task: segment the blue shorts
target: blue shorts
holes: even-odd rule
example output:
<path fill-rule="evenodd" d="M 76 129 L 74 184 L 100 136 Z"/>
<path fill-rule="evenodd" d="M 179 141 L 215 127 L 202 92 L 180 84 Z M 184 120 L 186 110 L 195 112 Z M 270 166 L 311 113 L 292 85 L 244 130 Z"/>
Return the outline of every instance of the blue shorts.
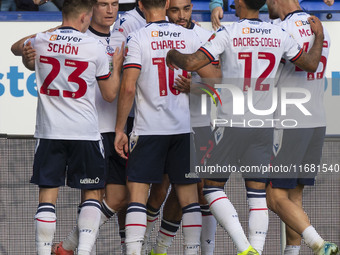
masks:
<path fill-rule="evenodd" d="M 33 172 L 31 182 L 40 186 L 54 187 L 65 186 L 65 177 L 67 177 L 66 182 L 69 187 L 87 190 L 94 189 L 100 189 L 104 188 L 105 182 L 105 170 L 104 148 L 101 141 L 62 140 L 42 139 L 37 139 L 34 159 Z"/>
<path fill-rule="evenodd" d="M 207 178 L 215 181 L 226 182 L 232 172 L 241 172 L 243 177 L 247 180 L 251 180 L 266 183 L 267 181 L 267 173 L 263 171 L 263 167 L 268 167 L 270 163 L 271 152 L 273 137 L 273 128 L 246 128 L 228 127 L 224 128 L 220 127 L 214 131 L 214 147 L 208 160 L 206 166 L 215 167 L 215 165 L 217 170 L 220 169 L 218 173 L 211 174 L 211 176 Z"/>
<path fill-rule="evenodd" d="M 114 147 L 115 133 L 111 132 L 109 133 L 102 133 L 103 143 L 105 151 L 106 167 L 106 184 L 115 184 L 126 185 L 126 164 L 127 164 L 126 160 L 119 156 L 116 151 Z"/>
<path fill-rule="evenodd" d="M 273 188 L 277 188 L 294 189 L 298 184 L 307 185 L 314 185 L 315 179 L 321 159 L 326 127 L 319 127 L 317 128 L 285 129 L 279 129 L 274 131 L 274 135 L 273 154 L 271 164 L 274 167 L 286 168 L 288 172 L 283 171 L 270 173 L 269 178 L 270 183 Z"/>
<path fill-rule="evenodd" d="M 190 134 L 166 135 L 147 135 L 137 136 L 132 133 L 130 137 L 130 146 L 129 150 L 130 152 L 127 164 L 127 177 L 129 181 L 141 183 L 161 183 L 163 178 L 163 174 L 168 174 L 170 183 L 175 184 L 190 184 L 199 182 L 199 178 L 190 178 Z"/>

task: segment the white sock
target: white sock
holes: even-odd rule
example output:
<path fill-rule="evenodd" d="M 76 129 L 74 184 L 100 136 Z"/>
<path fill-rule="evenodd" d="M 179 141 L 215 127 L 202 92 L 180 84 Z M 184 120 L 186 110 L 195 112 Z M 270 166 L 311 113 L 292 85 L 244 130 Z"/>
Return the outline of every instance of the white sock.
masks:
<path fill-rule="evenodd" d="M 299 255 L 300 247 L 302 246 L 286 245 L 284 252 L 284 255 Z"/>
<path fill-rule="evenodd" d="M 182 208 L 182 227 L 183 235 L 184 255 L 189 255 L 193 254 L 194 255 L 198 254 L 200 243 L 200 238 L 202 226 L 202 217 L 200 207 L 198 203 L 192 203 Z"/>
<path fill-rule="evenodd" d="M 268 211 L 266 200 L 266 191 L 264 190 L 252 189 L 247 187 L 247 195 L 249 210 L 249 241 L 253 248 L 257 250 L 261 255 L 263 250 L 268 229 L 269 220 Z"/>
<path fill-rule="evenodd" d="M 167 253 L 167 249 L 171 246 L 173 239 L 174 238 L 179 227 L 181 222 L 172 222 L 168 221 L 163 218 L 162 220 L 160 229 L 157 236 L 154 251 L 156 254 L 160 254 Z"/>
<path fill-rule="evenodd" d="M 103 199 L 101 207 L 101 212 L 100 227 L 104 224 L 111 218 L 112 218 L 115 213 L 116 213 L 116 211 L 108 206 L 105 200 L 106 199 Z"/>
<path fill-rule="evenodd" d="M 148 241 L 152 231 L 154 228 L 157 221 L 159 217 L 160 209 L 156 209 L 151 206 L 148 204 L 146 205 L 147 213 L 147 225 L 145 233 L 145 237 L 144 239 L 146 243 Z"/>
<path fill-rule="evenodd" d="M 126 245 L 126 254 L 129 255 L 141 254 L 142 244 L 143 244 L 146 227 L 147 221 L 146 210 L 146 206 L 140 203 L 129 203 L 127 210 L 125 228 L 126 237 L 125 241 Z"/>
<path fill-rule="evenodd" d="M 209 204 L 210 210 L 213 214 L 221 226 L 227 231 L 229 235 L 232 239 L 238 251 L 238 252 L 242 252 L 248 249 L 250 245 L 248 241 L 241 225 L 238 218 L 238 215 L 234 207 L 229 200 L 224 192 L 222 188 L 208 186 L 204 186 L 203 191 L 204 195 Z"/>
<path fill-rule="evenodd" d="M 68 235 L 64 241 L 63 240 L 62 246 L 65 250 L 69 250 L 74 251 L 77 247 L 78 246 L 79 232 L 78 225 L 76 225 L 73 229 Z M 81 210 L 81 206 L 83 205 L 79 205 L 78 208 L 77 216 L 77 220 L 78 222 L 80 212 Z"/>
<path fill-rule="evenodd" d="M 37 254 L 42 255 L 51 255 L 51 247 L 53 243 L 54 234 L 56 229 L 56 221 L 55 206 L 50 203 L 39 203 L 37 211 L 35 217 L 36 240 L 36 244 Z"/>
<path fill-rule="evenodd" d="M 84 201 L 79 215 L 78 226 L 79 232 L 79 236 L 78 255 L 86 255 L 90 254 L 93 246 L 96 240 L 100 222 L 101 214 L 101 205 L 99 201 L 92 199 Z"/>
<path fill-rule="evenodd" d="M 92 248 L 90 255 L 96 255 L 96 243 L 95 243 Z M 98 236 L 97 235 L 97 237 L 98 237 Z"/>
<path fill-rule="evenodd" d="M 215 238 L 217 223 L 216 219 L 210 211 L 209 206 L 208 204 L 204 205 L 200 205 L 201 209 L 202 217 L 202 222 L 201 243 L 201 254 L 204 255 L 212 255 L 214 254 L 215 242 Z"/>
<path fill-rule="evenodd" d="M 305 242 L 313 251 L 317 251 L 323 245 L 324 241 L 316 231 L 314 227 L 313 226 L 309 226 L 302 232 L 302 236 Z"/>

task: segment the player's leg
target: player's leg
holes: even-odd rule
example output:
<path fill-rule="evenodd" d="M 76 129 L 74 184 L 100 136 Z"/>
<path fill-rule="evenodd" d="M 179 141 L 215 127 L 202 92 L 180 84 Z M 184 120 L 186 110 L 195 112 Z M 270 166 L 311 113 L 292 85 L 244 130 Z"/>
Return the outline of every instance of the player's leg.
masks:
<path fill-rule="evenodd" d="M 64 240 L 58 243 L 54 244 L 53 243 L 51 254 L 62 255 L 62 254 L 66 254 L 73 255 L 74 251 L 77 247 L 79 242 L 79 231 L 77 223 L 79 218 L 79 215 L 83 201 L 83 194 L 82 197 L 81 202 L 78 207 L 77 212 L 77 219 L 76 224 L 71 231 Z"/>
<path fill-rule="evenodd" d="M 183 242 L 184 254 L 198 254 L 200 243 L 200 238 L 202 219 L 198 201 L 197 184 L 200 180 L 197 178 L 189 178 L 187 177 L 190 172 L 190 145 L 193 141 L 191 136 L 188 132 L 187 134 L 182 134 L 171 136 L 170 144 L 165 166 L 166 166 L 166 172 L 168 173 L 170 181 L 175 189 L 179 203 L 182 209 L 182 218 Z"/>
<path fill-rule="evenodd" d="M 307 165 L 310 169 L 311 168 L 317 169 L 317 166 L 320 165 L 320 160 L 321 162 L 323 144 L 326 130 L 326 127 L 318 127 L 310 129 L 311 134 L 312 133 L 307 150 L 304 156 L 302 163 L 303 165 Z M 321 248 L 317 249 L 315 253 L 319 255 L 320 254 L 336 254 L 339 250 L 338 246 L 332 243 L 328 242 L 324 242 Z M 318 235 L 314 228 L 311 226 L 302 233 L 302 237 L 306 244 L 312 247 L 315 239 Z M 312 170 L 300 177 L 298 181 L 299 185 L 306 186 L 306 185 L 313 186 L 315 181 L 315 176 L 317 172 L 316 170 L 314 174 Z M 308 239 L 312 237 L 314 239 Z"/>
<path fill-rule="evenodd" d="M 67 185 L 73 188 L 77 188 L 83 190 L 83 201 L 77 223 L 79 236 L 78 247 L 78 255 L 90 254 L 97 237 L 102 212 L 101 210 L 102 190 L 105 185 L 105 173 L 106 165 L 103 144 L 101 140 L 99 141 L 68 141 L 68 160 Z"/>
<path fill-rule="evenodd" d="M 269 207 L 292 229 L 296 232 L 301 235 L 307 245 L 313 250 L 315 254 L 325 254 L 320 251 L 326 249 L 337 250 L 338 248 L 334 245 L 332 243 L 330 248 L 328 245 L 317 232 L 313 226 L 310 223 L 307 215 L 301 207 L 297 205 L 288 198 L 288 192 L 286 189 L 274 188 L 270 185 L 268 185 L 267 190 L 267 198 Z M 328 253 L 331 254 L 337 254 L 335 253 Z"/>
<path fill-rule="evenodd" d="M 134 147 L 131 146 L 129 158 L 127 166 L 127 185 L 129 193 L 129 202 L 126 217 L 126 222 L 125 227 L 126 237 L 125 241 L 127 249 L 127 254 L 140 254 L 141 252 L 143 242 L 147 223 L 147 214 L 146 205 L 150 183 L 162 183 L 163 171 L 165 168 L 165 161 L 167 153 L 170 136 L 144 135 L 146 136 L 134 136 Z"/>
<path fill-rule="evenodd" d="M 127 209 L 126 217 L 125 222 L 125 232 L 126 236 L 125 240 L 126 246 L 126 255 L 141 254 L 142 246 L 144 240 L 145 230 L 146 230 L 147 218 L 146 205 L 148 194 L 150 184 L 133 182 L 128 181 L 127 185 L 129 192 L 130 197 Z"/>
<path fill-rule="evenodd" d="M 252 170 L 243 172 L 242 174 L 245 179 L 245 183 L 247 194 L 247 199 L 249 210 L 249 241 L 253 247 L 257 250 L 259 254 L 262 254 L 268 229 L 269 219 L 266 197 L 266 184 L 268 175 L 261 167 L 270 165 L 270 160 L 272 152 L 273 142 L 273 128 L 252 128 L 246 133 L 247 139 L 246 148 L 245 146 L 240 157 L 241 168 L 246 167 Z M 252 171 L 257 169 L 258 171 Z"/>
<path fill-rule="evenodd" d="M 268 209 L 266 199 L 266 184 L 263 182 L 255 181 L 251 181 L 246 179 L 245 183 L 247 194 L 247 199 L 249 210 L 249 241 L 252 246 L 262 255 L 263 250 L 268 229 L 269 221 Z"/>
<path fill-rule="evenodd" d="M 105 149 L 106 173 L 106 179 L 105 192 L 103 195 L 103 200 L 102 205 L 103 211 L 101 221 L 101 226 L 114 215 L 113 214 L 127 206 L 127 199 L 126 176 L 126 160 L 120 157 L 114 149 L 114 145 L 115 133 L 111 132 L 109 133 L 102 133 L 104 149 Z"/>
<path fill-rule="evenodd" d="M 228 233 L 232 239 L 237 249 L 240 254 L 247 254 L 249 250 L 253 249 L 250 244 L 239 221 L 237 212 L 232 204 L 224 192 L 224 186 L 229 177 L 232 172 L 227 172 L 220 175 L 216 175 L 210 179 L 205 179 L 203 191 L 204 196 L 208 203 L 211 212 L 215 217 L 218 222 Z M 207 166 L 225 166 L 229 167 L 236 166 L 239 161 L 240 153 L 248 143 L 248 129 L 240 128 L 217 128 L 214 133 L 214 146 L 210 156 L 207 160 Z"/>
<path fill-rule="evenodd" d="M 218 222 L 227 232 L 232 239 L 239 253 L 242 254 L 252 247 L 251 246 L 246 236 L 238 218 L 238 215 L 234 207 L 226 195 L 224 191 L 225 180 L 221 181 L 211 180 L 206 179 L 204 184 L 203 193 L 209 205 L 210 210 L 215 217 Z"/>
<path fill-rule="evenodd" d="M 79 214 L 78 223 L 77 223 L 79 235 L 78 252 L 79 255 L 86 255 L 90 254 L 92 250 L 96 240 L 98 234 L 101 218 L 101 205 L 100 201 L 102 197 L 101 196 L 101 190 L 84 190 L 84 201 L 82 204 L 81 209 Z"/>
<path fill-rule="evenodd" d="M 182 208 L 182 222 L 184 254 L 186 255 L 193 254 L 198 254 L 200 243 L 200 238 L 202 223 L 202 219 L 200 207 L 198 202 L 197 185 L 196 183 L 192 184 L 174 184 L 179 202 Z"/>
<path fill-rule="evenodd" d="M 127 206 L 126 207 L 120 210 L 117 215 L 118 217 L 119 233 L 121 241 L 121 250 L 122 254 L 126 254 L 126 250 L 125 237 L 126 239 L 125 230 L 125 220 L 126 216 Z"/>
<path fill-rule="evenodd" d="M 270 206 L 288 226 L 303 237 L 307 245 L 312 248 L 315 254 L 323 254 L 321 250 L 329 249 L 330 250 L 335 250 L 338 248 L 334 245 L 327 245 L 310 223 L 307 215 L 304 211 L 300 203 L 294 203 L 289 197 L 289 193 L 295 193 L 289 189 L 296 189 L 295 195 L 298 199 L 302 192 L 302 185 L 314 185 L 314 180 L 315 174 L 311 175 L 309 171 L 300 176 L 302 179 L 272 179 L 270 183 L 267 187 L 267 201 Z M 310 164 L 307 166 L 311 168 L 311 164 L 318 165 L 320 162 L 325 131 L 325 127 L 318 128 L 290 129 L 282 131 L 281 138 L 276 140 L 278 150 L 272 162 L 273 166 L 281 164 L 284 165 L 295 165 L 299 166 L 305 164 Z M 297 139 L 300 143 L 295 143 Z"/>
<path fill-rule="evenodd" d="M 126 184 L 124 179 L 124 184 L 118 184 L 110 183 L 106 184 L 105 189 L 105 193 L 103 196 L 101 213 L 100 226 L 101 227 L 108 221 L 118 212 L 122 211 L 126 212 L 127 202 L 127 189 Z M 123 226 L 122 228 L 124 232 L 125 226 L 124 228 L 125 222 L 125 218 L 124 220 Z M 124 249 L 125 245 L 126 244 L 122 243 L 122 249 Z M 120 227 L 119 233 L 121 237 L 121 228 Z M 125 217 L 125 213 L 124 214 L 124 219 Z"/>
<path fill-rule="evenodd" d="M 158 184 L 159 183 L 152 184 L 151 187 L 149 196 L 146 207 L 147 209 L 147 226 L 144 239 L 143 250 L 144 254 L 147 249 L 149 238 L 156 224 L 159 217 L 161 205 L 162 205 L 167 195 L 168 191 L 170 185 L 168 175 L 164 173 L 162 183 Z"/>
<path fill-rule="evenodd" d="M 107 184 L 105 188 L 105 193 L 102 204 L 104 211 L 105 218 L 102 219 L 101 224 L 102 225 L 116 213 L 121 210 L 123 210 L 127 205 L 127 190 L 126 185 L 114 184 Z"/>
<path fill-rule="evenodd" d="M 288 190 L 280 188 L 273 188 L 270 184 L 267 187 L 267 198 L 268 204 L 270 209 L 276 213 L 288 226 L 296 232 L 301 235 L 305 238 L 306 244 L 310 247 L 315 251 L 322 246 L 324 241 L 319 235 L 316 231 L 311 225 L 307 215 L 301 207 L 289 199 L 288 194 Z"/>
<path fill-rule="evenodd" d="M 114 133 L 102 133 L 102 140 L 105 152 L 105 160 L 107 173 L 106 174 L 106 184 L 105 189 L 101 189 L 101 197 L 105 197 L 102 201 L 102 207 L 100 225 L 101 226 L 111 218 L 114 214 L 118 210 L 122 207 L 127 203 L 126 199 L 126 188 L 125 183 L 126 179 L 126 175 L 125 171 L 126 161 L 119 156 L 116 152 L 113 145 L 115 136 L 114 137 Z M 53 246 L 52 253 L 58 254 L 59 249 L 65 250 L 66 252 L 70 252 L 75 250 L 78 245 L 78 235 L 79 231 L 76 225 L 73 229 L 63 241 Z M 82 197 L 81 202 L 84 202 L 84 192 L 82 191 Z M 79 207 L 78 214 L 79 216 L 80 208 L 82 207 Z"/>
<path fill-rule="evenodd" d="M 181 206 L 180 205 L 174 188 L 172 188 L 165 202 L 163 210 L 163 214 L 160 229 L 157 236 L 155 245 L 151 253 L 158 254 L 163 254 L 167 253 L 168 248 L 171 246 L 173 239 L 176 234 L 181 222 L 182 216 Z"/>
<path fill-rule="evenodd" d="M 36 242 L 37 254 L 42 255 L 49 255 L 51 252 L 52 243 L 53 243 L 54 234 L 56 230 L 56 221 L 55 206 L 58 194 L 58 188 L 46 188 L 40 187 L 39 192 L 39 203 L 35 217 Z"/>
<path fill-rule="evenodd" d="M 198 185 L 199 204 L 200 204 L 202 216 L 202 221 L 201 244 L 201 255 L 211 255 L 214 253 L 215 243 L 215 237 L 217 222 L 214 216 L 210 211 L 208 203 L 204 197 L 203 193 L 204 179 L 201 179 L 201 181 Z M 196 165 L 200 166 L 204 166 L 206 159 L 213 148 L 214 145 L 211 127 L 209 125 L 202 127 L 193 127 L 194 133 L 194 146 L 195 155 L 195 159 Z"/>
<path fill-rule="evenodd" d="M 63 186 L 65 182 L 66 161 L 67 162 L 65 150 L 63 142 L 58 140 L 38 139 L 37 138 L 34 158 L 33 173 L 30 182 L 39 186 L 39 203 L 35 217 L 35 225 L 36 229 L 35 233 L 36 237 L 36 243 L 37 253 L 40 255 L 50 254 L 54 235 L 56 228 L 56 217 L 55 208 L 58 192 L 58 187 Z"/>
<path fill-rule="evenodd" d="M 287 225 L 286 226 L 286 245 L 284 253 L 284 255 L 298 255 L 300 251 L 301 243 L 301 239 L 302 241 L 301 235 L 296 232 L 291 228 Z M 302 208 L 302 203 L 303 185 L 299 185 L 294 189 L 289 189 L 288 191 L 288 195 L 289 199 L 297 205 Z"/>
<path fill-rule="evenodd" d="M 209 205 L 205 198 L 204 197 L 203 192 L 204 178 L 203 180 L 202 178 L 200 183 L 198 183 L 198 190 L 199 202 L 201 210 L 202 216 L 202 222 L 201 243 L 201 254 L 204 255 L 212 255 L 214 254 L 215 242 L 215 237 L 217 225 L 217 223 L 216 219 L 209 209 Z"/>

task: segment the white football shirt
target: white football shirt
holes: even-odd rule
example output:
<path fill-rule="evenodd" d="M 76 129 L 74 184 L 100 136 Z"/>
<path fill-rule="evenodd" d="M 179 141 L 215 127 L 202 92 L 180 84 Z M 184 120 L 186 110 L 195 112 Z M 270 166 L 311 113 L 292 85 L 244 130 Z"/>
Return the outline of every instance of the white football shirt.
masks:
<path fill-rule="evenodd" d="M 220 92 L 223 104 L 218 106 L 217 118 L 225 120 L 224 125 L 235 127 L 273 127 L 273 114 L 275 106 L 273 89 L 275 85 L 275 76 L 279 66 L 282 57 L 286 58 L 293 62 L 301 56 L 302 52 L 301 48 L 288 33 L 284 31 L 279 27 L 257 19 L 243 19 L 238 22 L 223 27 L 205 44 L 200 49 L 212 61 L 220 56 L 223 81 L 224 85 Z"/>
<path fill-rule="evenodd" d="M 201 94 L 197 94 L 191 93 L 190 96 L 190 106 L 191 122 L 191 126 L 194 127 L 201 127 L 210 126 L 210 114 L 209 114 L 211 110 L 210 98 L 208 95 L 208 100 L 206 100 L 206 109 L 207 114 L 202 114 L 201 109 L 201 102 L 202 104 Z M 202 45 L 207 42 L 213 33 L 212 31 L 209 31 L 199 26 L 194 23 L 193 22 L 189 29 L 192 29 L 196 34 L 200 41 L 201 46 Z M 192 82 L 196 83 L 200 81 L 199 86 L 205 89 L 206 89 L 210 90 L 204 85 L 204 82 L 199 76 L 196 72 L 192 72 Z"/>
<path fill-rule="evenodd" d="M 104 100 L 101 93 L 99 86 L 96 86 L 96 106 L 98 114 L 99 125 L 99 129 L 100 133 L 115 132 L 115 128 L 117 112 L 117 104 L 118 100 L 116 99 L 111 103 Z M 116 48 L 122 46 L 113 39 L 112 33 L 106 34 L 101 33 L 95 30 L 90 26 L 86 33 L 90 36 L 100 41 L 104 45 L 105 49 L 105 53 L 110 65 L 111 72 L 113 69 L 112 57 Z"/>
<path fill-rule="evenodd" d="M 105 50 L 103 46 L 99 41 L 84 34 L 70 27 L 63 27 L 52 32 L 42 33 L 38 33 L 35 38 L 29 39 L 36 51 L 36 59 L 35 65 L 38 96 L 37 116 L 35 138 L 75 140 L 89 140 L 93 141 L 100 140 L 100 134 L 98 128 L 98 120 L 97 111 L 95 105 L 95 87 L 98 86 L 96 79 L 106 79 L 110 76 L 108 59 L 105 54 Z"/>
<path fill-rule="evenodd" d="M 129 33 L 133 32 L 138 30 L 146 25 L 146 21 L 143 14 L 140 9 L 137 7 L 127 12 L 126 12 L 120 16 L 120 18 L 116 21 L 112 30 L 112 39 L 116 42 L 121 44 L 122 42 L 126 42 L 126 39 Z"/>
<path fill-rule="evenodd" d="M 200 43 L 195 32 L 184 28 L 178 25 L 170 23 L 166 21 L 161 21 L 148 24 L 136 32 L 131 33 L 127 39 L 127 54 L 124 63 L 124 69 L 129 68 L 140 68 L 141 72 L 137 81 L 135 101 L 136 102 L 134 126 L 133 131 L 138 135 L 166 135 L 186 133 L 190 133 L 190 122 L 189 99 L 188 95 L 173 89 L 174 78 L 179 74 L 186 74 L 186 72 L 181 70 L 170 70 L 166 65 L 166 54 L 171 48 L 175 48 L 184 53 L 191 53 L 195 51 L 200 47 Z"/>
<path fill-rule="evenodd" d="M 324 28 L 324 40 L 321 60 L 316 73 L 308 73 L 300 69 L 293 64 L 287 61 L 282 70 L 278 83 L 278 87 L 287 89 L 292 88 L 300 88 L 310 92 L 311 97 L 308 102 L 303 103 L 303 107 L 311 114 L 309 115 L 305 114 L 296 106 L 292 104 L 287 105 L 286 110 L 286 115 L 283 114 L 280 101 L 274 117 L 281 120 L 277 124 L 276 128 L 284 128 L 281 122 L 285 119 L 292 119 L 296 120 L 297 124 L 296 128 L 309 128 L 326 126 L 326 117 L 323 99 L 324 95 L 325 79 L 324 75 L 326 67 L 330 44 L 330 37 L 327 31 Z M 313 45 L 315 37 L 311 30 L 308 20 L 309 14 L 299 10 L 289 14 L 286 17 L 279 25 L 293 37 L 305 51 L 308 51 Z M 291 93 L 286 93 L 286 98 L 290 100 L 298 99 L 302 97 L 305 97 L 303 93 Z"/>
<path fill-rule="evenodd" d="M 112 39 L 120 45 L 121 45 L 123 41 L 126 45 L 126 39 L 129 33 L 133 32 L 138 30 L 146 25 L 146 21 L 144 15 L 141 10 L 137 7 L 127 12 L 126 12 L 120 16 L 120 18 L 116 21 L 112 30 Z M 129 115 L 129 117 L 134 117 L 134 105 Z"/>

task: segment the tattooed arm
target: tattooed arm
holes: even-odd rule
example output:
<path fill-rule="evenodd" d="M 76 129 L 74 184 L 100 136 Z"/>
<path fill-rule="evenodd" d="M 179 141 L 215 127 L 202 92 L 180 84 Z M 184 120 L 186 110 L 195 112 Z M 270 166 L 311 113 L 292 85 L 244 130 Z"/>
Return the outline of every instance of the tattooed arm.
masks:
<path fill-rule="evenodd" d="M 205 66 L 209 64 L 210 62 L 209 58 L 201 51 L 196 51 L 195 53 L 191 54 L 183 54 L 174 49 L 171 49 L 167 54 L 166 62 L 168 67 L 171 69 L 178 69 L 178 68 L 189 71 L 196 71 Z"/>

